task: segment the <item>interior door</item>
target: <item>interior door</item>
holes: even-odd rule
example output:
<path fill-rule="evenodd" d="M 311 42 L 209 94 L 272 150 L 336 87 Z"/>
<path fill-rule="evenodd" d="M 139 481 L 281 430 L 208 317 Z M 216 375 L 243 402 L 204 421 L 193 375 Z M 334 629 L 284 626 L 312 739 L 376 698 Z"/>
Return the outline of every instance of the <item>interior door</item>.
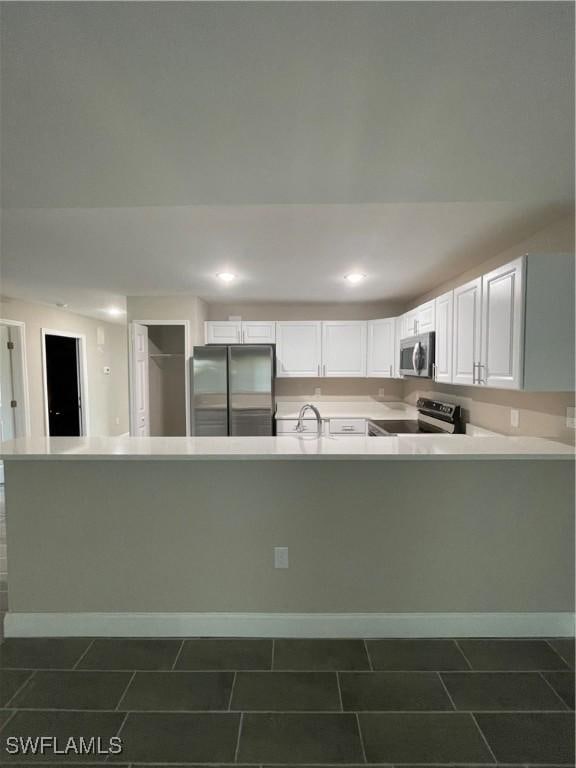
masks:
<path fill-rule="evenodd" d="M 13 373 L 12 348 L 13 343 L 11 339 L 10 327 L 5 325 L 0 325 L 0 441 L 5 441 L 13 439 L 16 435 L 15 406 Z"/>
<path fill-rule="evenodd" d="M 448 383 L 452 382 L 452 356 L 453 334 L 453 292 L 450 291 L 435 299 L 435 320 L 436 324 L 435 341 L 435 381 Z"/>
<path fill-rule="evenodd" d="M 149 392 L 149 378 L 148 330 L 146 326 L 131 322 L 130 326 L 131 372 L 131 432 L 132 436 L 145 437 L 150 435 Z"/>
<path fill-rule="evenodd" d="M 482 384 L 493 387 L 519 389 L 522 383 L 523 335 L 523 260 L 519 259 L 494 270 L 483 277 L 482 300 L 482 348 L 480 378 Z"/>
<path fill-rule="evenodd" d="M 46 333 L 44 337 L 44 345 L 46 384 L 46 391 L 48 410 L 48 433 L 50 437 L 71 436 L 79 436 L 83 434 L 82 421 L 82 404 L 81 400 L 79 338 Z"/>
<path fill-rule="evenodd" d="M 478 383 L 478 366 L 480 362 L 481 316 L 482 278 L 478 278 L 454 289 L 453 295 L 454 306 L 453 313 L 454 330 L 453 339 L 453 384 L 472 385 Z"/>

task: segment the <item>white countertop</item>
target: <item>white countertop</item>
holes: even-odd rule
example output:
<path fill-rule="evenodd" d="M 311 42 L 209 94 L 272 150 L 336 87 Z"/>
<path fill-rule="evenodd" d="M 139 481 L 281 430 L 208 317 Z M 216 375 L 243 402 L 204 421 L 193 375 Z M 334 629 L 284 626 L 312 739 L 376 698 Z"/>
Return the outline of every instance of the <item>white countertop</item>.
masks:
<path fill-rule="evenodd" d="M 142 438 L 130 437 L 24 438 L 0 444 L 0 458 L 6 461 L 35 460 L 189 460 L 199 459 L 246 460 L 294 459 L 405 460 L 448 459 L 452 460 L 545 459 L 574 460 L 574 448 L 565 444 L 537 437 L 475 437 L 467 435 L 428 435 L 415 435 L 377 437 L 361 436 L 338 436 L 318 438 L 314 435 L 270 437 L 175 437 L 171 438 L 155 437 Z"/>
<path fill-rule="evenodd" d="M 321 399 L 315 398 L 295 400 L 283 400 L 277 397 L 276 404 L 276 419 L 293 419 L 298 418 L 300 409 L 306 402 L 314 405 L 320 412 L 322 419 L 341 418 L 362 418 L 376 420 L 388 420 L 409 419 L 417 417 L 417 409 L 413 406 L 400 401 L 393 401 L 387 402 L 379 401 L 369 397 L 359 397 L 351 400 Z M 307 414 L 307 418 L 313 418 L 312 414 Z"/>

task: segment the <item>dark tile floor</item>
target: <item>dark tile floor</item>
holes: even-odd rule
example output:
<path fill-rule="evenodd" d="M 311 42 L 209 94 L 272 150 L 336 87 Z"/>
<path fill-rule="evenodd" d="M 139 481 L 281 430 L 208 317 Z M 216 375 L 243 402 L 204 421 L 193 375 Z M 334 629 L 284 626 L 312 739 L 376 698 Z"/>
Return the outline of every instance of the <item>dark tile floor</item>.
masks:
<path fill-rule="evenodd" d="M 80 762 L 86 766 L 112 762 L 115 766 L 172 764 L 270 766 L 342 765 L 433 766 L 507 765 L 574 766 L 574 642 L 569 640 L 366 640 L 166 639 L 25 639 L 3 641 L 0 645 L 0 764 L 50 763 L 53 768 Z M 7 736 L 54 736 L 63 741 L 70 737 L 121 736 L 124 751 L 116 756 L 55 756 L 7 753 Z"/>

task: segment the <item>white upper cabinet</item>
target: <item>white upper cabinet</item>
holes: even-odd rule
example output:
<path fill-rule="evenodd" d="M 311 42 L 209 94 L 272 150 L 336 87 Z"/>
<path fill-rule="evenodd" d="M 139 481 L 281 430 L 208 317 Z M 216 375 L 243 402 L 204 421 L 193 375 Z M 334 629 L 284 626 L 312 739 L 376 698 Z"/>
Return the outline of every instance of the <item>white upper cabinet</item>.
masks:
<path fill-rule="evenodd" d="M 523 339 L 523 259 L 519 259 L 482 276 L 482 347 L 477 380 L 483 385 L 493 387 L 519 389 L 522 385 Z"/>
<path fill-rule="evenodd" d="M 368 322 L 368 340 L 367 373 L 368 377 L 389 378 L 396 376 L 396 356 L 397 344 L 396 317 L 378 320 L 372 320 Z"/>
<path fill-rule="evenodd" d="M 275 321 L 242 321 L 242 343 L 248 344 L 275 343 L 276 339 L 276 325 Z"/>
<path fill-rule="evenodd" d="M 435 301 L 431 300 L 406 313 L 400 318 L 401 324 L 401 338 L 407 338 L 429 332 L 435 330 Z"/>
<path fill-rule="evenodd" d="M 315 321 L 278 321 L 276 327 L 277 377 L 317 377 L 321 375 L 321 359 L 322 323 Z"/>
<path fill-rule="evenodd" d="M 418 311 L 415 309 L 403 315 L 399 320 L 401 328 L 400 337 L 402 339 L 411 337 L 417 335 L 418 331 Z"/>
<path fill-rule="evenodd" d="M 241 343 L 241 321 L 207 321 L 205 324 L 205 340 L 207 344 L 230 344 Z"/>
<path fill-rule="evenodd" d="M 436 328 L 435 337 L 435 380 L 441 382 L 448 383 L 452 382 L 452 357 L 453 335 L 453 292 L 450 291 L 435 299 L 435 324 Z"/>
<path fill-rule="evenodd" d="M 435 300 L 431 300 L 421 305 L 417 308 L 417 334 L 427 333 L 435 330 Z"/>
<path fill-rule="evenodd" d="M 327 377 L 366 377 L 366 351 L 367 323 L 363 321 L 327 321 L 322 323 L 322 376 Z"/>
<path fill-rule="evenodd" d="M 453 368 L 452 383 L 457 384 L 471 385 L 477 383 L 478 367 L 480 363 L 480 356 L 482 297 L 482 278 L 477 278 L 453 290 Z"/>

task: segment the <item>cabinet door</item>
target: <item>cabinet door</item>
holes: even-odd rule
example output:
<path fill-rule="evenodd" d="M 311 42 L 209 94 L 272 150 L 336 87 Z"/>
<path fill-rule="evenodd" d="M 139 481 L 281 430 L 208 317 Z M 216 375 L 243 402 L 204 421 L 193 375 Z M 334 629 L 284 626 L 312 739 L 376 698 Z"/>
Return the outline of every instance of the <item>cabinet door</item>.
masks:
<path fill-rule="evenodd" d="M 405 314 L 400 318 L 401 324 L 401 330 L 400 339 L 409 338 L 418 334 L 418 310 L 412 310 Z"/>
<path fill-rule="evenodd" d="M 480 380 L 483 385 L 501 388 L 519 389 L 522 385 L 523 335 L 523 259 L 519 259 L 482 276 L 482 346 Z"/>
<path fill-rule="evenodd" d="M 477 278 L 453 290 L 453 322 L 454 326 L 453 341 L 453 376 L 452 383 L 457 384 L 471 385 L 477 383 L 477 367 L 480 362 L 481 310 L 482 278 Z"/>
<path fill-rule="evenodd" d="M 395 376 L 396 327 L 396 318 L 391 318 L 368 321 L 368 348 L 367 373 L 369 377 L 391 378 Z"/>
<path fill-rule="evenodd" d="M 206 321 L 205 326 L 205 336 L 207 344 L 232 344 L 241 342 L 241 321 Z"/>
<path fill-rule="evenodd" d="M 417 308 L 417 333 L 420 334 L 434 331 L 436 326 L 435 317 L 435 301 L 432 300 L 422 305 Z"/>
<path fill-rule="evenodd" d="M 435 299 L 435 380 L 441 382 L 452 382 L 452 358 L 453 336 L 453 292 L 450 291 Z"/>
<path fill-rule="evenodd" d="M 366 377 L 367 329 L 367 323 L 363 321 L 328 321 L 322 323 L 322 376 L 327 377 Z"/>
<path fill-rule="evenodd" d="M 246 321 L 242 323 L 242 343 L 250 344 L 261 343 L 275 343 L 276 338 L 275 321 Z"/>
<path fill-rule="evenodd" d="M 277 377 L 320 377 L 321 353 L 321 323 L 314 321 L 282 321 L 276 323 Z"/>

